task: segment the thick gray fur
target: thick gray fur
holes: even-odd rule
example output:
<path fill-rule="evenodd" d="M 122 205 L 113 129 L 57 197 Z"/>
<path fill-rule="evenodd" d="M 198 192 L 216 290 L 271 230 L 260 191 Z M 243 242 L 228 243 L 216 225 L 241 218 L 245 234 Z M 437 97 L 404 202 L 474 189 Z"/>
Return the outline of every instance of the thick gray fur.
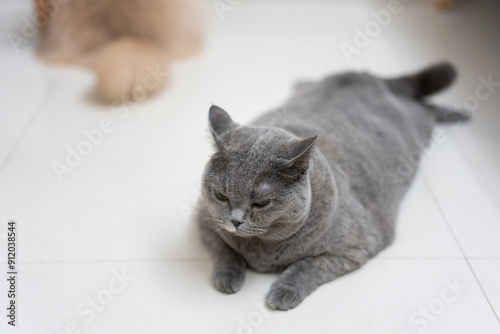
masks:
<path fill-rule="evenodd" d="M 286 310 L 296 306 L 319 286 L 360 267 L 392 242 L 399 205 L 415 174 L 405 172 L 401 159 L 418 162 L 422 149 L 429 141 L 436 122 L 452 122 L 468 119 L 468 114 L 427 104 L 421 98 L 444 88 L 454 80 L 455 72 L 451 65 L 439 64 L 417 74 L 396 79 L 384 80 L 365 73 L 348 73 L 330 76 L 318 82 L 301 86 L 283 107 L 263 115 L 248 127 L 235 123 L 225 111 L 215 106 L 210 107 L 209 122 L 217 150 L 206 166 L 202 187 L 202 196 L 195 218 L 201 232 L 202 239 L 214 260 L 214 286 L 222 292 L 234 293 L 243 286 L 247 266 L 259 272 L 282 272 L 272 285 L 266 301 L 271 308 Z"/>

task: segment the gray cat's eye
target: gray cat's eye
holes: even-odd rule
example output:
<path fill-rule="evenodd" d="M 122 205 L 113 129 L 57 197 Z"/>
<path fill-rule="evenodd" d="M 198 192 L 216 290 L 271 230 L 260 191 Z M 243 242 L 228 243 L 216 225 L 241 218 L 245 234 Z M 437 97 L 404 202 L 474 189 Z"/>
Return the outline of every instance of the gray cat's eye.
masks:
<path fill-rule="evenodd" d="M 263 208 L 269 205 L 270 204 L 270 200 L 266 200 L 268 201 L 263 201 L 255 203 L 252 204 L 252 207 L 261 208 Z"/>
<path fill-rule="evenodd" d="M 222 201 L 228 201 L 228 197 L 221 193 L 217 192 L 215 193 L 218 199 Z"/>

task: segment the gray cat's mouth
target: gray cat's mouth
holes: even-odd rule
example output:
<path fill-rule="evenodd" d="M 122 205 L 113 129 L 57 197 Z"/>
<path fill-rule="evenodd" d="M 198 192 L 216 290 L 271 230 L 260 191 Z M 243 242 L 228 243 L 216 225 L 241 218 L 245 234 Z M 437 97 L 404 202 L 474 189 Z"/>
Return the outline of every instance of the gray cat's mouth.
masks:
<path fill-rule="evenodd" d="M 227 231 L 236 235 L 241 236 L 256 236 L 264 234 L 267 230 L 262 228 L 247 226 L 244 225 L 244 224 L 237 227 L 231 224 L 222 224 L 221 227 Z"/>
<path fill-rule="evenodd" d="M 266 230 L 258 228 L 252 228 L 250 229 L 236 229 L 236 234 L 242 236 L 256 236 L 264 234 L 266 231 Z"/>

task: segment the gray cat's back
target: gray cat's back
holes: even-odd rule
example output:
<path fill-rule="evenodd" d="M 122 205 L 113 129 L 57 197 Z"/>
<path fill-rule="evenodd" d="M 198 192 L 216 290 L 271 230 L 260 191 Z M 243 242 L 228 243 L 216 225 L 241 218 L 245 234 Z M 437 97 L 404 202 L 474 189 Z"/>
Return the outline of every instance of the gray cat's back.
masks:
<path fill-rule="evenodd" d="M 300 137 L 306 137 L 319 133 L 317 149 L 325 156 L 331 168 L 344 174 L 350 187 L 365 201 L 375 201 L 379 207 L 394 208 L 394 198 L 400 198 L 412 180 L 413 175 L 409 175 L 398 180 L 390 179 L 394 175 L 398 175 L 402 159 L 406 158 L 415 151 L 421 149 L 418 143 L 428 143 L 436 117 L 424 107 L 421 102 L 404 95 L 397 95 L 390 89 L 385 81 L 366 73 L 347 73 L 328 77 L 319 82 L 310 84 L 294 94 L 282 108 L 266 113 L 252 124 L 283 128 Z"/>

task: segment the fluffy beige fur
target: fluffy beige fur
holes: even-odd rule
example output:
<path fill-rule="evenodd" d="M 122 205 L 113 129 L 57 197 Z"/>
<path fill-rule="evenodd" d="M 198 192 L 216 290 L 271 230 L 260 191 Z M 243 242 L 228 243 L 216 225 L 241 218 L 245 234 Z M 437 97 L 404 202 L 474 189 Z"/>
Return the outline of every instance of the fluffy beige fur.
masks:
<path fill-rule="evenodd" d="M 43 26 L 38 53 L 43 60 L 57 64 L 70 64 L 88 67 L 96 72 L 98 93 L 102 100 L 109 102 L 115 102 L 123 100 L 140 100 L 157 92 L 167 82 L 164 73 L 168 71 L 168 64 L 172 61 L 197 53 L 202 47 L 205 10 L 203 0 L 43 0 L 37 0 L 37 11 L 48 18 L 48 23 Z M 157 71 L 163 73 L 160 79 L 152 77 L 151 73 Z"/>

